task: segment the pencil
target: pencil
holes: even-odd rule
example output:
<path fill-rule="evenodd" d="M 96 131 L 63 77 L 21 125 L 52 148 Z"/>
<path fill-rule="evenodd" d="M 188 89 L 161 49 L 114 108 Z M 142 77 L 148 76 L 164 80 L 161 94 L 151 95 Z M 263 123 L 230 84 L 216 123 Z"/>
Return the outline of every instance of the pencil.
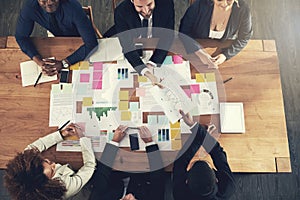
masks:
<path fill-rule="evenodd" d="M 35 88 L 36 86 L 38 83 L 38 82 L 40 79 L 42 75 L 42 73 L 41 71 L 34 85 Z"/>
<path fill-rule="evenodd" d="M 233 77 L 231 77 L 227 79 L 222 82 L 225 83 L 233 79 Z"/>
<path fill-rule="evenodd" d="M 71 121 L 69 120 L 59 128 L 58 131 L 60 131 Z"/>

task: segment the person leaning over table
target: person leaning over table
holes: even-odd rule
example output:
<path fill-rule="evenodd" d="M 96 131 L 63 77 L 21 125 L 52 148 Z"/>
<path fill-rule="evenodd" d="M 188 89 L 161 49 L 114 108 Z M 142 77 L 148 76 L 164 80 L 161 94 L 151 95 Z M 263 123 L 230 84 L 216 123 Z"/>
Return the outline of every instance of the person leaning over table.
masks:
<path fill-rule="evenodd" d="M 85 59 L 92 50 L 98 45 L 95 33 L 90 20 L 88 19 L 81 6 L 77 0 L 26 0 L 21 10 L 17 23 L 15 38 L 21 49 L 27 55 L 40 66 L 41 66 L 44 72 L 49 75 L 55 75 L 63 68 L 69 68 L 69 66 Z M 84 44 L 81 46 L 73 53 L 67 57 L 61 60 L 55 60 L 43 59 L 32 42 L 30 38 L 35 22 L 48 30 L 55 36 L 63 36 L 74 37 L 81 36 Z"/>
<path fill-rule="evenodd" d="M 229 199 L 232 196 L 236 189 L 234 177 L 227 160 L 226 154 L 218 142 L 208 133 L 206 129 L 199 124 L 194 122 L 188 113 L 186 116 L 181 110 L 180 112 L 183 119 L 186 124 L 191 127 L 192 134 L 178 154 L 173 166 L 173 192 L 174 200 L 185 200 L 183 199 L 195 200 Z M 209 153 L 217 170 L 212 169 L 210 165 L 205 161 L 196 161 L 188 172 L 187 167 L 191 160 L 202 144 L 205 150 Z"/>
<path fill-rule="evenodd" d="M 153 74 L 153 68 L 161 66 L 173 41 L 174 35 L 173 31 L 174 29 L 174 17 L 175 13 L 173 0 L 125 0 L 115 9 L 114 16 L 114 31 L 118 34 L 123 51 L 126 58 L 133 67 L 138 73 L 147 77 L 154 83 L 158 82 L 157 78 Z M 138 37 L 147 38 L 159 38 L 157 46 L 148 62 L 144 63 L 140 57 L 138 51 L 135 50 L 133 39 Z M 134 31 L 134 29 L 145 27 L 141 30 Z"/>
<path fill-rule="evenodd" d="M 22 152 L 17 154 L 17 156 L 8 162 L 4 177 L 5 186 L 13 199 L 20 200 L 32 200 L 65 199 L 74 196 L 83 188 L 93 175 L 96 165 L 94 153 L 92 148 L 91 139 L 84 136 L 79 126 L 75 124 L 70 124 L 63 130 L 54 132 L 35 141 L 31 144 Z M 79 137 L 83 160 L 83 166 L 75 173 L 67 164 L 63 165 L 53 162 L 42 156 L 41 152 L 62 141 L 64 137 L 75 136 L 75 135 Z"/>
<path fill-rule="evenodd" d="M 164 190 L 165 186 L 164 177 L 164 170 L 161 156 L 158 145 L 152 140 L 152 136 L 149 129 L 145 126 L 139 127 L 139 132 L 140 136 L 146 145 L 146 150 L 150 167 L 150 172 L 144 173 L 129 173 L 112 171 L 112 167 L 117 153 L 119 149 L 119 144 L 125 136 L 127 127 L 120 125 L 115 131 L 112 141 L 107 143 L 103 153 L 101 159 L 98 163 L 97 169 L 94 175 L 95 183 L 89 200 L 137 200 L 164 200 Z M 124 186 L 122 178 L 128 177 L 130 178 L 125 195 L 124 192 Z"/>
<path fill-rule="evenodd" d="M 247 44 L 253 33 L 250 9 L 244 0 L 196 0 L 187 10 L 181 20 L 179 32 L 184 34 L 194 39 L 215 39 L 223 41 L 226 40 L 233 40 L 232 45 L 223 49 L 219 54 L 212 58 L 208 55 L 209 57 L 215 65 L 219 65 L 228 60 L 240 52 Z M 185 36 L 182 36 L 183 42 L 186 49 L 187 53 L 194 53 L 201 58 L 202 51 L 196 42 L 191 43 L 186 40 Z"/>

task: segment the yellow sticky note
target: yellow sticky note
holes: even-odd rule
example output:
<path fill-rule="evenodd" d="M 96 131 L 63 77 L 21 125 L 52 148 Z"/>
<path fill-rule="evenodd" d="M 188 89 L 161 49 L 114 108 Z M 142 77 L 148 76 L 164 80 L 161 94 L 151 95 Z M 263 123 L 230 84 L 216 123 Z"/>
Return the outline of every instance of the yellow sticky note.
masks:
<path fill-rule="evenodd" d="M 196 82 L 205 82 L 204 75 L 203 73 L 198 73 L 194 75 L 196 76 Z"/>
<path fill-rule="evenodd" d="M 171 122 L 170 124 L 170 128 L 173 129 L 175 128 L 176 129 L 180 128 L 180 122 L 177 122 L 173 124 Z"/>
<path fill-rule="evenodd" d="M 128 101 L 119 101 L 119 110 L 128 110 L 129 106 L 128 105 Z"/>
<path fill-rule="evenodd" d="M 119 94 L 119 100 L 123 100 L 128 101 L 129 99 L 129 91 L 120 91 Z"/>
<path fill-rule="evenodd" d="M 181 134 L 180 129 L 171 129 L 171 139 L 181 139 Z"/>
<path fill-rule="evenodd" d="M 122 111 L 121 114 L 121 120 L 124 121 L 131 121 L 131 112 L 129 111 Z"/>
<path fill-rule="evenodd" d="M 79 70 L 79 62 L 75 63 L 75 64 L 70 66 L 70 70 Z"/>
<path fill-rule="evenodd" d="M 93 101 L 92 98 L 93 97 L 83 97 L 83 106 L 92 106 Z"/>
<path fill-rule="evenodd" d="M 89 68 L 89 62 L 87 61 L 83 61 L 79 62 L 80 71 L 81 70 L 88 70 Z"/>
<path fill-rule="evenodd" d="M 180 140 L 171 140 L 172 151 L 173 150 L 180 150 L 182 146 L 182 141 Z"/>
<path fill-rule="evenodd" d="M 79 137 L 75 135 L 71 136 L 68 136 L 63 139 L 66 140 L 76 140 L 74 141 L 79 140 Z"/>
<path fill-rule="evenodd" d="M 138 82 L 147 82 L 148 81 L 147 77 L 143 76 L 138 76 Z"/>
<path fill-rule="evenodd" d="M 209 82 L 215 82 L 216 78 L 215 79 L 215 74 L 213 73 L 206 73 L 206 81 Z"/>

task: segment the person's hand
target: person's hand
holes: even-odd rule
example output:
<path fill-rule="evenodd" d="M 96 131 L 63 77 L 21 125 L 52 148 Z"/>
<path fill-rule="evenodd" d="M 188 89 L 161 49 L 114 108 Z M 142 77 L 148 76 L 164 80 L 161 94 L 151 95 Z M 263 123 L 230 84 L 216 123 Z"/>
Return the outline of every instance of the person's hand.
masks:
<path fill-rule="evenodd" d="M 136 200 L 136 198 L 130 193 L 128 194 L 124 197 L 121 199 L 119 200 Z"/>
<path fill-rule="evenodd" d="M 62 136 L 65 137 L 74 136 L 78 136 L 79 138 L 84 137 L 83 131 L 81 127 L 79 125 L 72 123 L 71 124 L 67 126 L 67 127 L 62 130 L 61 131 Z"/>
<path fill-rule="evenodd" d="M 145 126 L 141 126 L 139 129 L 140 136 L 142 140 L 146 143 L 154 141 L 152 139 L 152 136 L 150 130 Z"/>
<path fill-rule="evenodd" d="M 114 135 L 112 141 L 119 143 L 125 136 L 126 134 L 125 132 L 128 127 L 123 125 L 121 125 L 115 130 Z"/>
<path fill-rule="evenodd" d="M 34 56 L 32 59 L 37 65 L 42 67 L 43 65 L 44 67 L 45 63 L 42 58 L 38 55 Z"/>
<path fill-rule="evenodd" d="M 185 114 L 182 110 L 179 110 L 179 111 L 182 116 L 183 121 L 189 126 L 191 127 L 194 123 L 193 119 L 192 118 L 189 113 Z"/>
<path fill-rule="evenodd" d="M 58 60 L 52 59 L 43 59 L 44 63 L 45 63 L 42 67 L 43 72 L 49 76 L 52 76 L 57 74 L 61 71 L 62 67 L 62 62 Z"/>
<path fill-rule="evenodd" d="M 226 56 L 224 54 L 220 54 L 212 58 L 213 59 L 213 63 L 216 65 L 219 65 L 226 61 Z"/>
<path fill-rule="evenodd" d="M 218 68 L 218 64 L 217 66 L 213 61 L 213 58 L 207 53 L 202 49 L 199 49 L 199 50 L 195 52 L 196 56 L 200 59 L 202 63 L 208 66 L 208 68 L 213 68 L 217 69 Z"/>
<path fill-rule="evenodd" d="M 152 83 L 152 85 L 156 85 L 160 88 L 161 88 L 165 87 L 159 82 L 158 83 L 158 78 L 151 73 L 152 72 L 147 71 L 146 73 L 145 71 L 145 75 Z"/>

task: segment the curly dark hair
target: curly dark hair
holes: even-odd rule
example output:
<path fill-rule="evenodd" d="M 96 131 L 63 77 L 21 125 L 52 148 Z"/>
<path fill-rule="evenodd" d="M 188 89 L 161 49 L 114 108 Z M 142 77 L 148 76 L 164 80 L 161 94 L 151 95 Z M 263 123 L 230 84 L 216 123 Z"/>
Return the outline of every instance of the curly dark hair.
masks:
<path fill-rule="evenodd" d="M 39 150 L 35 149 L 29 149 L 21 153 L 17 153 L 16 157 L 8 162 L 4 177 L 4 184 L 13 199 L 18 200 L 43 200 L 62 199 L 66 189 L 64 185 L 60 180 L 56 179 L 49 179 L 43 172 L 44 169 L 43 166 L 44 159 Z"/>

